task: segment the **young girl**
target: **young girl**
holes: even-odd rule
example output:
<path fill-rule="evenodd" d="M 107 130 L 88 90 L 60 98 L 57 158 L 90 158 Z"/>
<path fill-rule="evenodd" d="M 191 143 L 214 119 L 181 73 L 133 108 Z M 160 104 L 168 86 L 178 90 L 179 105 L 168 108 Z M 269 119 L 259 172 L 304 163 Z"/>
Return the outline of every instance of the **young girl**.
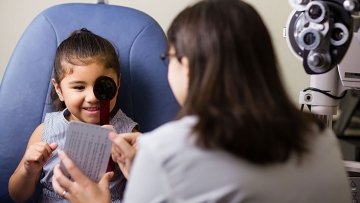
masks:
<path fill-rule="evenodd" d="M 56 149 L 58 148 L 62 149 L 65 142 L 65 131 L 70 121 L 79 121 L 94 124 L 100 123 L 100 113 L 99 100 L 94 96 L 93 87 L 96 79 L 101 76 L 107 76 L 112 78 L 116 83 L 118 89 L 120 86 L 120 66 L 117 54 L 115 49 L 109 41 L 83 28 L 74 32 L 65 40 L 59 46 L 56 53 L 54 68 L 54 77 L 52 80 L 53 88 L 53 103 L 58 112 L 48 113 L 45 117 L 44 122 L 37 127 L 30 138 L 24 156 L 9 181 L 9 192 L 14 201 L 19 202 L 23 202 L 30 198 L 34 192 L 36 186 L 39 181 L 42 187 L 41 202 L 67 202 L 64 198 L 54 192 L 51 182 L 53 167 L 60 162 Z M 114 127 L 117 132 L 132 132 L 137 123 L 128 118 L 120 109 L 111 120 L 110 123 Z M 126 180 L 121 173 L 118 167 L 116 166 L 110 188 L 113 202 L 119 202 L 122 196 Z M 110 110 L 113 110 L 116 102 L 116 95 L 110 102 Z"/>

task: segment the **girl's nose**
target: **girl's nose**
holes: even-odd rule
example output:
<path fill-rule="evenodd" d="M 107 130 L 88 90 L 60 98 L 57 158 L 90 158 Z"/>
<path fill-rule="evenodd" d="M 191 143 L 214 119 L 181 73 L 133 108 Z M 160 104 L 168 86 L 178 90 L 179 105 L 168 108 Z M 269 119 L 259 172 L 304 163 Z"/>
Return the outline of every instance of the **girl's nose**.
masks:
<path fill-rule="evenodd" d="M 98 100 L 95 95 L 92 88 L 88 90 L 86 94 L 85 100 L 88 102 L 98 102 Z"/>

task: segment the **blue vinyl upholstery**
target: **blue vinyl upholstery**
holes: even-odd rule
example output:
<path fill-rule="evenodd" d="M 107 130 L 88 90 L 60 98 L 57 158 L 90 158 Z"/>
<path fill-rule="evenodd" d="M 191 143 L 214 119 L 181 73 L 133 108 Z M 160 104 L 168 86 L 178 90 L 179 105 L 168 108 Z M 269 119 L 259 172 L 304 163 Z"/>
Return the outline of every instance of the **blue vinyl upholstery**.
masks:
<path fill-rule="evenodd" d="M 52 7 L 39 14 L 26 29 L 16 47 L 6 69 L 0 88 L 0 202 L 9 202 L 8 189 L 8 180 L 23 155 L 29 138 L 34 129 L 43 121 L 44 115 L 52 110 L 49 94 L 51 89 L 50 83 L 55 52 L 58 45 L 73 31 L 84 27 L 110 41 L 117 47 L 121 64 L 122 83 L 116 108 L 120 108 L 130 117 L 139 123 L 141 133 L 153 129 L 167 121 L 173 119 L 179 107 L 169 87 L 166 74 L 167 70 L 166 65 L 159 57 L 166 47 L 166 38 L 160 26 L 151 17 L 144 13 L 130 8 L 104 4 L 73 4 L 64 4 Z"/>

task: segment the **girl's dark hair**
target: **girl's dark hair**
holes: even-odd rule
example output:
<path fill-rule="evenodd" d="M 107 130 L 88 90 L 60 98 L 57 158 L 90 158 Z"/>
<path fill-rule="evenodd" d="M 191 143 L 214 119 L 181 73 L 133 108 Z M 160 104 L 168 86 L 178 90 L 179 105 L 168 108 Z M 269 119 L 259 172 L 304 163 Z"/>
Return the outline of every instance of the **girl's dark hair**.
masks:
<path fill-rule="evenodd" d="M 62 63 L 69 63 L 75 65 L 86 65 L 94 62 L 95 61 L 103 64 L 105 68 L 113 69 L 116 74 L 120 82 L 120 64 L 118 55 L 115 48 L 109 41 L 104 38 L 93 33 L 85 28 L 75 31 L 59 45 L 56 51 L 53 74 L 53 77 L 59 85 L 64 77 L 72 71 L 64 67 Z M 53 106 L 54 110 L 61 110 L 65 108 L 65 104 L 59 100 L 58 96 L 53 88 L 51 93 L 52 101 Z"/>
<path fill-rule="evenodd" d="M 313 126 L 314 120 L 310 116 L 299 112 L 289 99 L 284 89 L 279 75 L 278 64 L 269 33 L 262 19 L 253 7 L 240 0 L 205 0 L 183 10 L 174 20 L 167 33 L 169 45 L 174 47 L 178 57 L 186 56 L 189 60 L 189 84 L 188 95 L 179 116 L 196 115 L 199 119 L 193 130 L 197 137 L 197 144 L 206 148 L 220 148 L 248 161 L 258 164 L 266 164 L 284 162 L 290 157 L 293 152 L 300 156 L 307 151 L 307 135 Z M 317 123 L 322 130 L 324 126 L 320 123 Z"/>

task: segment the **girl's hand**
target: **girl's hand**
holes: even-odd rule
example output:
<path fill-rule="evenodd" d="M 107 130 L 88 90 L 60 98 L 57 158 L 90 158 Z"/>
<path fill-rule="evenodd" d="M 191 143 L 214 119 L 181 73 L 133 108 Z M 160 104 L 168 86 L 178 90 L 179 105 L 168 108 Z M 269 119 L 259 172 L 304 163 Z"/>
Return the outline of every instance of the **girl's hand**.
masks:
<path fill-rule="evenodd" d="M 137 150 L 136 147 L 136 141 L 137 137 L 142 133 L 137 132 L 120 134 L 117 134 L 113 132 L 109 132 L 109 139 L 113 142 L 111 155 L 113 160 L 113 161 L 118 163 L 120 169 L 125 177 L 128 179 L 131 166 Z"/>
<path fill-rule="evenodd" d="M 45 142 L 37 142 L 29 147 L 26 151 L 23 158 L 24 160 L 24 166 L 26 173 L 31 174 L 38 174 L 42 169 L 42 168 L 47 161 L 50 157 L 52 153 L 57 147 L 58 145 L 55 143 L 48 144 Z"/>

